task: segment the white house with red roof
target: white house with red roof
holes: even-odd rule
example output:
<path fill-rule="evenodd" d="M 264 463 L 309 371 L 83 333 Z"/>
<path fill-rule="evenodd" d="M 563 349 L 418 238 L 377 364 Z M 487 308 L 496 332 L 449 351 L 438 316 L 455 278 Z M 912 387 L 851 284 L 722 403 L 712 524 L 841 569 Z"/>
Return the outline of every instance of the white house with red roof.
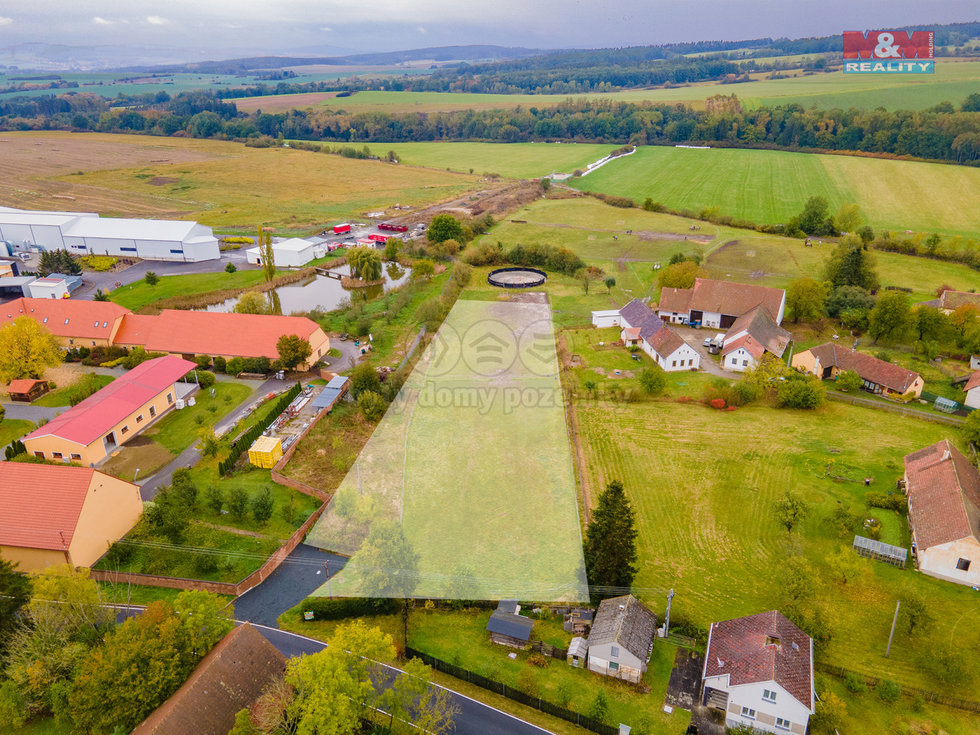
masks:
<path fill-rule="evenodd" d="M 969 407 L 976 409 L 980 409 L 980 370 L 978 370 L 970 375 L 964 387 L 966 394 L 964 404 Z"/>
<path fill-rule="evenodd" d="M 912 531 L 912 546 L 918 569 L 926 574 L 945 580 L 976 587 L 980 586 L 980 471 L 947 439 L 908 455 L 904 459 L 909 521 Z"/>
<path fill-rule="evenodd" d="M 637 346 L 666 371 L 695 370 L 700 367 L 700 354 L 671 329 L 643 302 L 638 299 L 633 299 L 620 310 L 592 311 L 592 324 L 597 327 L 621 327 L 620 338 L 627 347 Z"/>
<path fill-rule="evenodd" d="M 766 732 L 805 735 L 810 717 L 814 712 L 813 640 L 777 610 L 715 623 L 710 626 L 703 673 L 701 701 L 704 705 L 725 711 L 726 727 L 749 727 Z"/>
<path fill-rule="evenodd" d="M 139 519 L 143 508 L 138 486 L 89 468 L 9 462 L 0 462 L 0 558 L 17 563 L 19 571 L 30 572 L 61 564 L 82 567 L 90 566 L 105 553 L 109 545 L 125 535 Z"/>
<path fill-rule="evenodd" d="M 767 352 L 778 358 L 782 357 L 792 337 L 791 333 L 781 328 L 774 320 L 767 307 L 760 305 L 736 319 L 725 336 L 721 352 L 722 357 L 721 364 L 726 369 L 742 372 L 756 366 Z"/>
<path fill-rule="evenodd" d="M 146 361 L 87 398 L 24 437 L 23 442 L 29 454 L 40 458 L 92 466 L 106 458 L 117 448 L 137 435 L 156 420 L 175 407 L 178 396 L 176 382 L 196 367 L 195 363 L 175 356 L 165 356 Z"/>
<path fill-rule="evenodd" d="M 712 279 L 697 278 L 691 289 L 663 288 L 656 311 L 659 317 L 668 323 L 697 323 L 704 327 L 727 329 L 741 316 L 761 305 L 766 307 L 777 325 L 781 324 L 785 309 L 785 290 Z"/>

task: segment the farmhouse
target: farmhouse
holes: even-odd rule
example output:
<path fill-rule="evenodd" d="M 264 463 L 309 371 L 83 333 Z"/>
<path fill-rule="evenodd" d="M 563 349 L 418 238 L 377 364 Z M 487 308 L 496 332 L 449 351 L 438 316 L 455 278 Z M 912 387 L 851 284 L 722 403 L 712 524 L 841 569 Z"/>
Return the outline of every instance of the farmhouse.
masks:
<path fill-rule="evenodd" d="M 130 440 L 174 407 L 179 397 L 175 383 L 195 367 L 195 363 L 173 356 L 166 356 L 146 361 L 26 436 L 23 441 L 28 452 L 36 457 L 92 466 L 106 458 L 118 447 Z"/>
<path fill-rule="evenodd" d="M 220 259 L 218 243 L 210 228 L 191 221 L 103 218 L 94 213 L 63 212 L 22 210 L 0 207 L 0 239 L 8 241 L 16 247 L 46 250 L 64 249 L 73 254 L 83 255 L 90 254 L 186 262 L 195 262 Z"/>
<path fill-rule="evenodd" d="M 946 314 L 950 314 L 958 308 L 962 306 L 972 305 L 980 309 L 980 293 L 949 290 L 944 290 L 942 294 L 937 301 L 936 307 Z"/>
<path fill-rule="evenodd" d="M 315 253 L 316 246 L 313 242 L 298 238 L 293 238 L 272 244 L 275 267 L 300 267 L 317 257 Z M 247 262 L 261 266 L 263 255 L 261 246 L 247 249 L 246 256 Z"/>
<path fill-rule="evenodd" d="M 825 343 L 794 355 L 792 359 L 792 367 L 813 374 L 822 379 L 834 378 L 842 372 L 850 370 L 857 373 L 863 381 L 863 389 L 874 394 L 889 395 L 911 395 L 917 397 L 921 394 L 925 383 L 918 373 L 860 352 L 831 343 Z"/>
<path fill-rule="evenodd" d="M 741 316 L 761 305 L 766 307 L 777 325 L 781 324 L 785 308 L 785 290 L 718 280 L 697 278 L 693 287 L 689 289 L 663 288 L 656 312 L 660 318 L 669 323 L 692 323 L 707 327 L 727 329 Z"/>
<path fill-rule="evenodd" d="M 980 585 L 980 472 L 948 439 L 934 444 L 904 457 L 905 471 L 904 479 L 909 508 L 909 521 L 912 531 L 912 548 L 919 570 L 934 577 L 975 587 Z"/>
<path fill-rule="evenodd" d="M 652 649 L 657 627 L 656 616 L 632 595 L 604 599 L 598 607 L 587 642 L 588 652 L 588 669 L 597 673 L 638 683 L 646 670 Z"/>
<path fill-rule="evenodd" d="M 744 371 L 758 364 L 766 352 L 781 358 L 793 335 L 779 326 L 765 306 L 760 305 L 740 317 L 733 323 L 724 340 L 722 350 L 722 366 L 733 371 Z"/>
<path fill-rule="evenodd" d="M 522 648 L 529 643 L 534 623 L 529 618 L 519 615 L 520 607 L 516 600 L 501 600 L 489 619 L 486 628 L 492 642 L 517 648 Z"/>
<path fill-rule="evenodd" d="M 7 388 L 7 391 L 11 401 L 24 402 L 28 403 L 32 402 L 49 391 L 49 386 L 48 382 L 44 380 L 26 379 L 18 379 L 10 382 Z"/>
<path fill-rule="evenodd" d="M 639 299 L 634 299 L 620 310 L 592 312 L 593 324 L 598 327 L 621 326 L 621 340 L 628 346 L 638 346 L 666 371 L 688 370 L 700 368 L 700 354 L 686 343 L 680 336 L 670 328 Z"/>
<path fill-rule="evenodd" d="M 111 346 L 128 310 L 111 302 L 25 298 L 14 300 L 0 306 L 0 328 L 19 317 L 27 316 L 42 324 L 66 348 L 80 347 Z"/>
<path fill-rule="evenodd" d="M 143 508 L 138 486 L 92 469 L 11 462 L 0 462 L 0 557 L 19 565 L 19 571 L 30 572 L 65 563 L 75 567 L 89 567 L 106 552 L 108 546 L 126 534 L 139 519 Z"/>
<path fill-rule="evenodd" d="M 228 633 L 201 661 L 184 684 L 138 726 L 133 731 L 133 735 L 184 735 L 191 732 L 200 735 L 226 735 L 233 727 L 236 713 L 256 701 L 273 678 L 282 674 L 286 666 L 285 657 L 249 623 L 245 622 Z"/>
<path fill-rule="evenodd" d="M 980 370 L 977 371 L 970 375 L 964 387 L 966 394 L 964 404 L 969 407 L 976 409 L 980 409 Z"/>
<path fill-rule="evenodd" d="M 702 682 L 702 704 L 726 712 L 726 727 L 744 727 L 775 733 L 806 734 L 810 717 L 814 712 L 813 657 L 812 639 L 776 610 L 715 623 L 710 626 Z"/>

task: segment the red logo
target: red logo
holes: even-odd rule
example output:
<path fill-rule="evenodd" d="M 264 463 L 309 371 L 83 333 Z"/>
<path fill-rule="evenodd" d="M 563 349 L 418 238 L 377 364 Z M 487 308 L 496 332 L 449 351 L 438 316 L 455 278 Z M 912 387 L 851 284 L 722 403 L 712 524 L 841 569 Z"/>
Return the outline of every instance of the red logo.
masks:
<path fill-rule="evenodd" d="M 873 31 L 869 32 L 853 31 L 844 31 L 843 36 L 844 59 L 876 59 L 887 60 L 910 59 L 934 59 L 934 34 L 930 31 Z"/>

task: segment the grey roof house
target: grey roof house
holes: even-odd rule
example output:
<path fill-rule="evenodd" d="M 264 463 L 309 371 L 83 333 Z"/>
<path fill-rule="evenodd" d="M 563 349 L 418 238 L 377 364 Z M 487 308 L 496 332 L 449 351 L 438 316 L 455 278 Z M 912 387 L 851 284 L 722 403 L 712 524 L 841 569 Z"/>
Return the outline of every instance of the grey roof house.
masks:
<path fill-rule="evenodd" d="M 588 640 L 588 668 L 594 672 L 636 683 L 641 679 L 652 651 L 653 642 L 656 635 L 657 624 L 656 615 L 631 595 L 602 600 L 596 612 Z"/>
<path fill-rule="evenodd" d="M 498 607 L 490 616 L 486 628 L 492 642 L 517 648 L 522 648 L 529 643 L 534 623 L 531 619 L 518 614 L 521 606 L 514 600 L 503 600 L 498 603 Z"/>

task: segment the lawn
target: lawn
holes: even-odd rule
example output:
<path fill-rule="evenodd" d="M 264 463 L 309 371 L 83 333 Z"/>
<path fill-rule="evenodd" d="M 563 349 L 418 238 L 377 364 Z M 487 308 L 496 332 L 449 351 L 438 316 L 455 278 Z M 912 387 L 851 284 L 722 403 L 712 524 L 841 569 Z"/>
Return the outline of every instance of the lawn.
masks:
<path fill-rule="evenodd" d="M 490 599 L 513 596 L 536 599 L 579 600 L 586 595 L 575 487 L 559 382 L 550 309 L 544 304 L 459 300 L 339 488 L 329 508 L 310 534 L 308 544 L 355 555 L 333 583 L 334 593 L 359 594 L 374 591 L 364 587 L 356 552 L 369 526 L 379 519 L 398 520 L 419 558 L 415 596 Z"/>
<path fill-rule="evenodd" d="M 74 383 L 57 389 L 46 394 L 34 401 L 31 405 L 46 407 L 63 407 L 72 405 L 79 402 L 93 393 L 109 384 L 114 380 L 114 376 L 91 372 L 78 375 Z"/>
<path fill-rule="evenodd" d="M 733 412 L 715 412 L 700 405 L 668 402 L 625 404 L 580 400 L 576 403 L 579 430 L 585 446 L 585 471 L 593 488 L 615 479 L 624 483 L 638 518 L 640 558 L 635 591 L 661 613 L 666 589 L 675 588 L 674 615 L 700 624 L 786 605 L 781 562 L 789 555 L 800 554 L 814 567 L 812 605 L 821 610 L 834 637 L 816 648 L 818 660 L 930 690 L 941 690 L 968 698 L 975 697 L 977 672 L 970 662 L 968 679 L 957 685 L 939 685 L 928 665 L 934 648 L 955 638 L 963 651 L 980 644 L 979 609 L 975 591 L 905 570 L 862 560 L 860 581 L 840 584 L 827 557 L 842 545 L 850 546 L 852 533 L 839 534 L 828 521 L 838 502 L 861 518 L 879 514 L 865 505 L 862 477 L 873 477 L 876 491 L 888 491 L 901 474 L 903 455 L 947 436 L 959 441 L 955 430 L 890 414 L 834 403 L 810 413 L 749 406 Z M 895 602 L 905 589 L 914 589 L 930 601 L 935 623 L 927 632 L 897 638 L 889 660 L 883 656 Z M 776 521 L 772 505 L 785 489 L 794 489 L 812 508 L 801 529 L 790 536 Z M 894 534 L 894 522 L 885 520 L 886 533 Z M 827 475 L 850 477 L 854 481 L 836 481 Z"/>
<path fill-rule="evenodd" d="M 398 203 L 414 207 L 464 193 L 477 185 L 475 176 L 386 164 L 379 161 L 358 160 L 285 148 L 251 148 L 234 142 L 141 136 L 41 132 L 5 133 L 4 158 L 0 167 L 0 194 L 8 205 L 33 209 L 64 209 L 64 197 L 72 197 L 72 208 L 112 216 L 140 216 L 193 219 L 210 226 L 252 233 L 258 224 L 275 227 L 280 232 L 307 233 L 314 228 Z"/>
<path fill-rule="evenodd" d="M 129 285 L 122 286 L 108 293 L 110 300 L 128 309 L 135 311 L 160 300 L 172 297 L 206 293 L 219 290 L 248 288 L 263 283 L 264 277 L 262 270 L 239 270 L 233 273 L 223 272 L 161 276 L 157 284 L 152 286 L 141 280 Z"/>
<path fill-rule="evenodd" d="M 120 448 L 101 465 L 100 470 L 112 475 L 128 481 L 133 481 L 141 477 L 145 479 L 172 461 L 175 457 L 168 449 L 144 436 L 136 436 Z"/>
<path fill-rule="evenodd" d="M 578 188 L 634 198 L 638 203 L 649 197 L 671 208 L 698 211 L 706 207 L 718 207 L 722 213 L 758 223 L 785 223 L 812 196 L 826 197 L 833 211 L 844 203 L 858 203 L 869 224 L 877 229 L 909 230 L 975 237 L 980 230 L 980 211 L 968 204 L 980 197 L 980 170 L 971 167 L 834 155 L 755 150 L 719 149 L 708 150 L 647 146 L 571 183 Z"/>
<path fill-rule="evenodd" d="M 195 405 L 172 411 L 145 432 L 145 436 L 164 447 L 174 455 L 178 454 L 197 440 L 201 429 L 206 426 L 212 426 L 220 419 L 249 397 L 254 389 L 250 386 L 239 382 L 220 381 L 212 387 L 216 395 L 211 396 L 211 389 L 204 389 L 195 394 Z"/>
<path fill-rule="evenodd" d="M 15 440 L 21 438 L 32 430 L 34 425 L 31 421 L 19 419 L 3 419 L 0 423 L 0 451 Z"/>

